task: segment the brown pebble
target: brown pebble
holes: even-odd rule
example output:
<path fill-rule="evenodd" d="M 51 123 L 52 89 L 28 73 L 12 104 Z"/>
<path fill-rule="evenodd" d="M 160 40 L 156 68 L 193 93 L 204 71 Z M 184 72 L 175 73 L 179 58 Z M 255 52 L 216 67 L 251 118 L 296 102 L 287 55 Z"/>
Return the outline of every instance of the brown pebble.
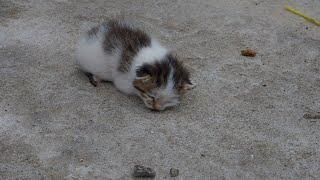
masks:
<path fill-rule="evenodd" d="M 133 176 L 136 177 L 154 177 L 156 176 L 156 172 L 151 168 L 140 165 L 135 165 L 134 167 Z"/>
<path fill-rule="evenodd" d="M 171 168 L 170 171 L 170 176 L 173 177 L 177 177 L 179 174 L 179 170 L 174 168 Z"/>
<path fill-rule="evenodd" d="M 253 57 L 257 56 L 256 55 L 256 52 L 255 51 L 250 49 L 245 49 L 247 50 L 242 50 L 241 53 L 242 56 Z"/>

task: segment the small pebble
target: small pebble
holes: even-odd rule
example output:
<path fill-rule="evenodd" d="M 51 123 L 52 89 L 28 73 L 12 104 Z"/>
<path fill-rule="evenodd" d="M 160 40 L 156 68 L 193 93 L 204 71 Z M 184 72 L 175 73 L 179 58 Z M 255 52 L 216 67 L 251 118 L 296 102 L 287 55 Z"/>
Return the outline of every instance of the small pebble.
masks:
<path fill-rule="evenodd" d="M 156 172 L 151 168 L 140 165 L 135 165 L 134 167 L 133 176 L 136 177 L 154 177 L 156 176 Z"/>
<path fill-rule="evenodd" d="M 174 168 L 171 168 L 170 171 L 170 176 L 173 177 L 177 177 L 179 174 L 179 170 Z"/>

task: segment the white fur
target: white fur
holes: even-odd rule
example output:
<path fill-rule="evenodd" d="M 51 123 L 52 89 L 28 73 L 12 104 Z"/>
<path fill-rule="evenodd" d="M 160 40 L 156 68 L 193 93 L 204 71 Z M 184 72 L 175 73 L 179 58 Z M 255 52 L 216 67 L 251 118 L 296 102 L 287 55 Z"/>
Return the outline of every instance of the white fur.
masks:
<path fill-rule="evenodd" d="M 128 94 L 135 94 L 137 93 L 136 89 L 132 85 L 134 80 L 136 77 L 136 70 L 145 63 L 151 63 L 156 61 L 157 60 L 161 60 L 166 55 L 168 51 L 163 47 L 155 40 L 153 39 L 151 42 L 151 46 L 149 47 L 142 48 L 138 53 L 133 59 L 132 65 L 130 71 L 126 73 L 123 73 L 116 70 L 114 74 L 115 74 L 114 83 L 117 88 L 121 91 Z"/>
<path fill-rule="evenodd" d="M 121 50 L 114 51 L 112 54 L 106 53 L 103 49 L 102 43 L 104 39 L 103 34 L 108 29 L 100 27 L 100 31 L 97 35 L 97 37 L 91 38 L 84 36 L 80 41 L 77 47 L 76 54 L 76 59 L 77 63 L 83 70 L 92 74 L 98 78 L 102 80 L 112 81 L 119 90 L 124 93 L 129 94 L 137 94 L 136 90 L 133 86 L 133 81 L 136 77 L 136 69 L 145 63 L 151 63 L 157 60 L 162 60 L 168 52 L 168 50 L 161 46 L 159 42 L 154 39 L 152 39 L 150 47 L 146 47 L 140 50 L 136 56 L 133 59 L 132 65 L 130 71 L 125 73 L 118 71 L 119 64 L 121 55 Z"/>
<path fill-rule="evenodd" d="M 131 70 L 135 70 L 134 68 L 138 67 L 144 64 L 145 63 L 149 63 L 151 64 L 157 60 L 161 60 L 168 52 L 168 50 L 161 46 L 161 45 L 157 40 L 153 39 L 151 41 L 151 45 L 150 47 L 146 47 L 140 50 L 138 54 L 134 57 L 134 65 L 131 69 Z"/>
<path fill-rule="evenodd" d="M 110 54 L 105 53 L 102 46 L 103 38 L 103 34 L 108 30 L 103 26 L 101 26 L 99 32 L 98 32 L 96 37 L 89 37 L 86 35 L 83 36 L 79 42 L 76 51 L 76 61 L 77 63 L 84 71 L 89 72 L 96 76 L 98 78 L 102 80 L 111 81 L 113 80 L 113 70 L 117 68 L 119 59 L 120 53 L 116 53 Z"/>
<path fill-rule="evenodd" d="M 164 92 L 166 96 L 169 96 L 173 94 L 174 85 L 173 76 L 173 68 L 171 68 L 170 73 L 168 78 L 168 82 Z"/>
<path fill-rule="evenodd" d="M 112 72 L 118 65 L 118 61 L 119 57 L 116 54 L 112 55 L 107 54 L 103 51 L 101 43 L 98 41 L 89 41 L 85 39 L 82 39 L 79 44 L 77 49 L 76 56 L 77 63 L 84 71 L 89 72 L 96 76 L 98 78 L 103 80 L 112 81 L 113 79 Z"/>

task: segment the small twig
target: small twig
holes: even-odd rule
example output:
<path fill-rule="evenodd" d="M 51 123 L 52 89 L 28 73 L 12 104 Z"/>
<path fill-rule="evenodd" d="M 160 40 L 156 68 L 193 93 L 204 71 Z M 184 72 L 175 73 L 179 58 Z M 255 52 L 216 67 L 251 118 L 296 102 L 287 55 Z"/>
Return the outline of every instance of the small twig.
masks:
<path fill-rule="evenodd" d="M 285 9 L 297 15 L 302 17 L 308 21 L 315 24 L 315 25 L 320 26 L 320 21 L 317 20 L 308 16 L 297 10 L 292 7 L 288 6 L 285 6 Z"/>

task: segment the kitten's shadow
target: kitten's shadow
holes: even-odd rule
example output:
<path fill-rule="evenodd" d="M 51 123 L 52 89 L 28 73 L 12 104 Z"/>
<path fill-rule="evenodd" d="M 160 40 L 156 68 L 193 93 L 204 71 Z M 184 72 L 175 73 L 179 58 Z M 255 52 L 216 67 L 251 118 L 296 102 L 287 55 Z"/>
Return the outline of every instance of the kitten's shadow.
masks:
<path fill-rule="evenodd" d="M 84 71 L 79 68 L 77 68 L 75 73 L 79 78 L 80 76 L 81 80 L 85 81 L 89 83 L 90 83 L 90 73 L 88 73 Z M 108 81 L 102 80 L 101 83 L 105 84 L 103 83 L 114 84 L 110 81 Z M 91 86 L 95 87 L 94 84 L 93 86 L 91 82 Z"/>

